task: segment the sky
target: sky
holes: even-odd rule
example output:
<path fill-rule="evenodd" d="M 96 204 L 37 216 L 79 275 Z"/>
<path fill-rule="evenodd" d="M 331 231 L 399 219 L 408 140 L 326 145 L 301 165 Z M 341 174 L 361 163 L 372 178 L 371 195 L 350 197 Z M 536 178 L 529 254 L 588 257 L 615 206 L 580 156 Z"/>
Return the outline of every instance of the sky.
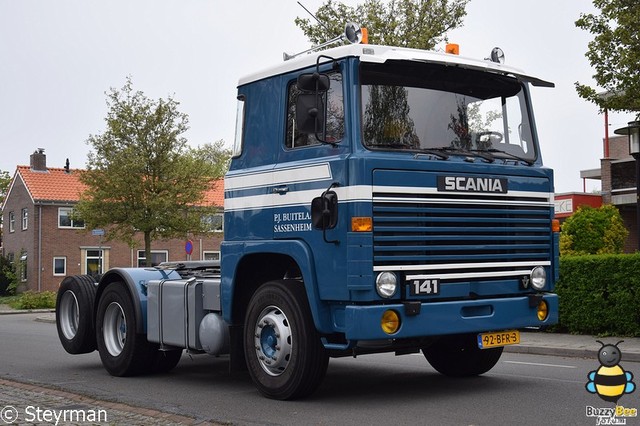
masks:
<path fill-rule="evenodd" d="M 295 17 L 309 17 L 295 0 L 0 0 L 0 171 L 14 172 L 16 165 L 29 165 L 29 155 L 39 148 L 44 148 L 48 167 L 63 167 L 68 157 L 72 168 L 84 168 L 90 148 L 86 142 L 89 136 L 104 133 L 107 110 L 106 93 L 112 88 L 121 89 L 129 75 L 135 88 L 153 99 L 171 96 L 180 103 L 180 111 L 188 114 L 190 129 L 185 135 L 193 147 L 223 139 L 229 147 L 234 137 L 237 81 L 242 76 L 281 62 L 283 52 L 300 52 L 311 46 L 294 22 Z M 590 0 L 470 0 L 463 26 L 447 34 L 449 41 L 460 44 L 460 55 L 478 58 L 487 58 L 492 48 L 499 45 L 504 51 L 507 64 L 556 84 L 555 89 L 533 88 L 532 94 L 545 165 L 555 170 L 557 193 L 583 191 L 580 170 L 599 168 L 604 134 L 604 119 L 596 106 L 578 98 L 574 88 L 574 81 L 593 85 L 593 71 L 584 55 L 592 36 L 574 25 L 581 13 L 596 12 Z M 628 114 L 610 114 L 610 129 L 624 127 L 633 117 Z M 316 11 L 323 0 L 301 0 L 309 10 Z M 587 193 L 599 189 L 600 181 L 587 181 Z M 359 1 L 344 0 L 349 6 Z"/>

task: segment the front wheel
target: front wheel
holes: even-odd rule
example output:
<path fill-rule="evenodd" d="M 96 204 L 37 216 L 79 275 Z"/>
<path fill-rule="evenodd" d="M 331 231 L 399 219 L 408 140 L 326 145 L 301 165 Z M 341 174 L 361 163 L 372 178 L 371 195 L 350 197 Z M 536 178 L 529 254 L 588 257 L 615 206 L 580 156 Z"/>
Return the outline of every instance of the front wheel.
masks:
<path fill-rule="evenodd" d="M 136 318 L 132 300 L 129 292 L 123 283 L 117 282 L 109 285 L 101 295 L 98 305 L 96 324 L 97 346 L 103 365 L 110 374 L 116 376 L 130 376 L 148 372 L 152 369 L 156 361 L 156 347 L 148 342 L 143 334 L 136 334 Z"/>
<path fill-rule="evenodd" d="M 487 349 L 480 349 L 477 344 L 476 334 L 466 334 L 464 335 L 455 335 L 443 336 L 429 346 L 422 349 L 424 356 L 434 369 L 446 376 L 455 377 L 464 377 L 480 375 L 487 372 L 496 365 L 503 351 L 502 347 Z"/>
<path fill-rule="evenodd" d="M 328 364 L 328 357 L 313 323 L 303 283 L 295 280 L 284 280 L 265 283 L 252 297 L 246 317 L 244 333 L 244 344 L 246 360 L 251 377 L 260 392 L 268 398 L 284 400 L 304 397 L 316 390 L 325 375 Z"/>

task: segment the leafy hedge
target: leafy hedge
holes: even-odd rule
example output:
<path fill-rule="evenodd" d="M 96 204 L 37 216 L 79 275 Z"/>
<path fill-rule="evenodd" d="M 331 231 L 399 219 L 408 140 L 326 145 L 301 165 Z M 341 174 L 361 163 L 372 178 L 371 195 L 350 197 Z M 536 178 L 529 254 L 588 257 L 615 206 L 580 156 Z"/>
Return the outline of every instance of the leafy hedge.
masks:
<path fill-rule="evenodd" d="M 560 280 L 555 287 L 560 299 L 560 322 L 557 329 L 571 333 L 584 334 L 628 336 L 640 336 L 640 253 L 631 255 L 609 255 L 563 256 L 560 261 Z"/>

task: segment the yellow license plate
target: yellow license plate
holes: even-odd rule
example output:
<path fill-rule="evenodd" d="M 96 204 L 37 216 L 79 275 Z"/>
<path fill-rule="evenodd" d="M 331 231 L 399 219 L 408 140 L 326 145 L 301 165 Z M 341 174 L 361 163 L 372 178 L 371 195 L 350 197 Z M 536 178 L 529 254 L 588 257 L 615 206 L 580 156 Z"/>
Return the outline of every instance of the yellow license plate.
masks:
<path fill-rule="evenodd" d="M 496 332 L 484 333 L 478 334 L 477 338 L 478 340 L 478 345 L 480 349 L 485 349 L 515 344 L 520 344 L 520 335 L 519 331 L 515 330 L 511 330 L 509 331 Z"/>

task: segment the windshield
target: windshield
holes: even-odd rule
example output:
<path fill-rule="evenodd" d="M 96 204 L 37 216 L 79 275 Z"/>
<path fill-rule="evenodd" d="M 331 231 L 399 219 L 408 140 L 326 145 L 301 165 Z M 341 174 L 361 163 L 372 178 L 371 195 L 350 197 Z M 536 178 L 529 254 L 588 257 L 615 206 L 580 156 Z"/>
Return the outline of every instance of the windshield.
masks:
<path fill-rule="evenodd" d="M 364 145 L 370 149 L 403 150 L 426 152 L 437 150 L 454 154 L 458 152 L 465 155 L 486 152 L 497 158 L 520 158 L 531 163 L 536 157 L 524 92 L 522 84 L 514 78 L 500 75 L 450 66 L 390 61 L 384 64 L 361 63 L 362 128 Z"/>

